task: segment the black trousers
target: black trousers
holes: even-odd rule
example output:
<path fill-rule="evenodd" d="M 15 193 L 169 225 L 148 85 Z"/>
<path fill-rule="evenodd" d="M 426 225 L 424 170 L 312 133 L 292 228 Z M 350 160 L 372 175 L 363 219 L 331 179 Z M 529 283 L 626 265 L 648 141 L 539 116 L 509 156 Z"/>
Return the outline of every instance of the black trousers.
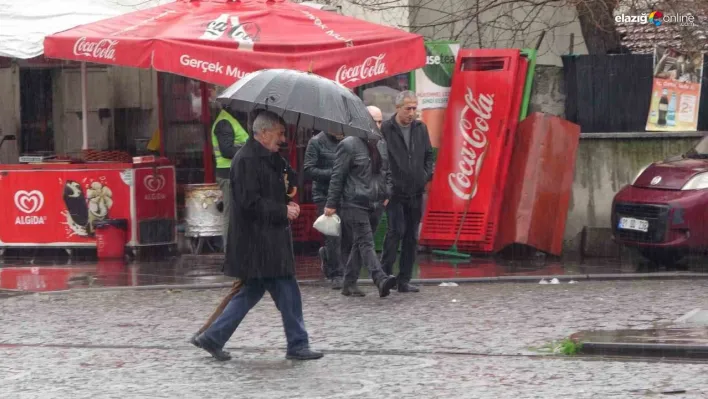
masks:
<path fill-rule="evenodd" d="M 343 208 L 338 211 L 342 224 L 342 251 L 343 259 L 346 259 L 344 280 L 344 284 L 350 286 L 356 283 L 360 274 L 362 264 L 368 268 L 372 280 L 376 283 L 382 278 L 386 276 L 383 270 L 375 251 L 373 233 L 376 229 L 382 213 L 382 209 L 378 206 L 376 209 L 368 211 L 363 209 L 355 208 Z"/>
<path fill-rule="evenodd" d="M 406 198 L 393 197 L 386 208 L 388 227 L 383 244 L 382 267 L 387 274 L 393 274 L 393 266 L 396 260 L 399 246 L 401 244 L 401 255 L 399 263 L 400 270 L 398 277 L 399 282 L 407 283 L 411 280 L 417 251 L 418 241 L 418 231 L 422 216 L 422 195 Z"/>

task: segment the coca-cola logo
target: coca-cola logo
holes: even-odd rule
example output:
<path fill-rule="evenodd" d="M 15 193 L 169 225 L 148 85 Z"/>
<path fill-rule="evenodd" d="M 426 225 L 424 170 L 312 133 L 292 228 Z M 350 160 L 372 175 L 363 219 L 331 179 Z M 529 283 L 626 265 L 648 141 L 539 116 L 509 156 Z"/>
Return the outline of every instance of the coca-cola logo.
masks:
<path fill-rule="evenodd" d="M 156 192 L 161 190 L 165 187 L 166 183 L 164 176 L 160 175 L 146 175 L 143 181 L 144 185 L 148 190 L 152 192 Z"/>
<path fill-rule="evenodd" d="M 44 196 L 40 191 L 36 190 L 29 191 L 20 190 L 15 193 L 14 197 L 14 201 L 17 208 L 22 212 L 27 214 L 31 214 L 36 212 L 40 210 L 43 206 L 44 202 Z"/>
<path fill-rule="evenodd" d="M 343 84 L 369 79 L 386 73 L 386 65 L 384 61 L 386 54 L 383 53 L 377 56 L 371 56 L 364 60 L 362 64 L 351 67 L 343 64 L 337 71 L 335 79 L 338 83 Z"/>
<path fill-rule="evenodd" d="M 491 119 L 494 102 L 494 94 L 481 94 L 476 99 L 472 91 L 468 86 L 465 97 L 465 107 L 460 111 L 458 128 L 463 140 L 460 152 L 461 158 L 458 164 L 458 171 L 449 174 L 448 183 L 453 193 L 463 200 L 468 200 L 477 194 L 478 182 L 483 162 L 488 150 L 488 141 L 487 134 L 489 130 L 489 120 Z M 471 111 L 472 115 L 468 115 Z"/>
<path fill-rule="evenodd" d="M 80 55 L 97 59 L 110 60 L 115 60 L 115 46 L 120 42 L 116 40 L 103 39 L 99 41 L 90 41 L 85 37 L 80 37 L 75 43 L 73 50 L 74 55 Z"/>

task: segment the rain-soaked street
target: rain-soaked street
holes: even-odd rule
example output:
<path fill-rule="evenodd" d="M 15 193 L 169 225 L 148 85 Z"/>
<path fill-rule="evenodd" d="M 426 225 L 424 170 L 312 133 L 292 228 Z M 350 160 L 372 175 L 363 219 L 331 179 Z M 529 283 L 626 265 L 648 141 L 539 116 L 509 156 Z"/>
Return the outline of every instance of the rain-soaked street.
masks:
<path fill-rule="evenodd" d="M 697 361 L 690 363 L 655 359 L 583 358 L 550 353 L 551 345 L 581 330 L 643 329 L 669 324 L 694 308 L 708 307 L 708 280 L 696 272 L 655 273 L 656 279 L 639 278 L 609 265 L 522 264 L 514 267 L 485 260 L 475 264 L 425 266 L 422 260 L 416 277 L 448 279 L 461 275 L 485 278 L 515 277 L 528 278 L 529 282 L 461 283 L 457 286 L 424 285 L 420 294 L 397 294 L 380 300 L 370 284 L 364 284 L 366 298 L 347 298 L 321 283 L 302 283 L 305 317 L 313 347 L 327 354 L 319 361 L 295 362 L 284 359 L 285 341 L 279 314 L 267 296 L 251 311 L 226 347 L 235 355 L 231 362 L 219 363 L 187 342 L 228 289 L 167 288 L 136 290 L 127 287 L 116 290 L 86 289 L 24 295 L 14 291 L 0 301 L 0 379 L 4 398 L 173 398 L 226 397 L 261 398 L 407 397 L 440 398 L 610 398 L 653 397 L 674 392 L 674 397 L 700 398 L 708 396 L 708 364 Z M 171 274 L 154 272 L 163 268 L 148 264 L 130 265 L 111 280 L 105 265 L 81 266 L 90 271 L 73 277 L 71 288 L 127 285 L 212 283 L 219 280 L 209 267 L 197 268 L 174 263 Z M 319 266 L 300 262 L 299 275 L 307 281 L 306 271 Z M 558 276 L 561 284 L 538 284 L 543 277 Z M 317 279 L 316 269 L 309 277 Z"/>

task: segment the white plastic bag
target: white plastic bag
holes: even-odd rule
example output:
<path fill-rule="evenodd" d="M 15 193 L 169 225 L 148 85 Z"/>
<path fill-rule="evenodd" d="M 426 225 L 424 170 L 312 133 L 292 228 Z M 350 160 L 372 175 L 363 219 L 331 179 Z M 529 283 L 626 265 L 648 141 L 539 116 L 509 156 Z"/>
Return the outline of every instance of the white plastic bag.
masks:
<path fill-rule="evenodd" d="M 325 235 L 330 236 L 340 236 L 341 232 L 341 221 L 338 215 L 327 216 L 323 214 L 313 223 L 313 227 L 320 232 Z"/>

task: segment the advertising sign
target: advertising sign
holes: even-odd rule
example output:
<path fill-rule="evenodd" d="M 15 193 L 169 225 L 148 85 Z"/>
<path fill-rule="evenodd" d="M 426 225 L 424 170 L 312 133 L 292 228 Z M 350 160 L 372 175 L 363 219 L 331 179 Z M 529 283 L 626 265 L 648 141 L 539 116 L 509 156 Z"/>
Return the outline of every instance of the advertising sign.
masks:
<path fill-rule="evenodd" d="M 669 132 L 696 131 L 697 127 L 703 64 L 703 53 L 682 53 L 673 49 L 656 45 L 654 55 L 654 74 L 651 100 L 648 119 L 646 126 L 646 131 L 665 131 Z"/>
<path fill-rule="evenodd" d="M 442 135 L 443 123 L 447 106 L 456 58 L 460 45 L 452 42 L 433 42 L 425 42 L 427 59 L 426 66 L 415 71 L 415 87 L 421 113 L 422 121 L 427 125 L 432 146 L 438 149 Z"/>
<path fill-rule="evenodd" d="M 173 219 L 176 217 L 175 212 L 175 179 L 173 167 L 161 167 L 156 169 L 150 168 L 141 168 L 135 169 L 136 216 L 138 220 L 155 219 Z"/>
<path fill-rule="evenodd" d="M 21 171 L 0 172 L 0 203 L 9 205 L 0 210 L 0 242 L 7 244 L 69 244 L 77 246 L 96 244 L 94 223 L 106 219 L 130 219 L 130 181 L 127 177 L 131 171 L 116 170 L 48 170 L 37 173 Z"/>

